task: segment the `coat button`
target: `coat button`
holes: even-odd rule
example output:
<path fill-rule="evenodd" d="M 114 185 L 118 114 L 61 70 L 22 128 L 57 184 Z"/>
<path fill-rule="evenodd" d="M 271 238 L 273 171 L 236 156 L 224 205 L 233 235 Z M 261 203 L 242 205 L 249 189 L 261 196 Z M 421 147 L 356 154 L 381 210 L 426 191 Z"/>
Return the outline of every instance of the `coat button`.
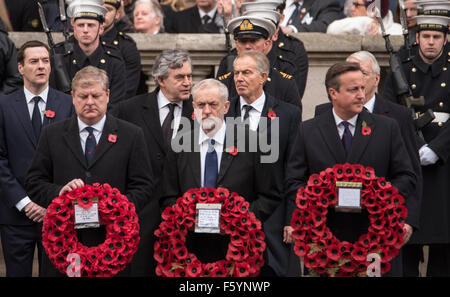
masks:
<path fill-rule="evenodd" d="M 271 78 L 269 76 L 267 79 L 268 82 L 271 82 Z"/>
<path fill-rule="evenodd" d="M 443 122 L 438 122 L 438 126 L 441 127 L 443 126 Z"/>
<path fill-rule="evenodd" d="M 100 63 L 105 64 L 106 63 L 105 59 L 101 59 L 100 62 Z"/>
<path fill-rule="evenodd" d="M 416 89 L 416 85 L 414 84 L 412 84 L 411 87 L 412 89 Z"/>
<path fill-rule="evenodd" d="M 447 67 L 443 67 L 443 71 L 447 71 Z"/>
<path fill-rule="evenodd" d="M 446 83 L 444 82 L 442 82 L 441 85 L 441 87 L 446 87 Z"/>
<path fill-rule="evenodd" d="M 411 71 L 415 73 L 417 70 L 414 66 L 411 70 Z"/>
<path fill-rule="evenodd" d="M 114 45 L 118 45 L 119 42 L 116 40 L 114 40 L 113 43 Z"/>
<path fill-rule="evenodd" d="M 444 103 L 443 102 L 439 102 L 439 107 L 441 107 L 441 109 L 444 105 Z"/>
<path fill-rule="evenodd" d="M 72 62 L 75 66 L 77 63 L 76 58 L 75 60 L 74 58 Z"/>

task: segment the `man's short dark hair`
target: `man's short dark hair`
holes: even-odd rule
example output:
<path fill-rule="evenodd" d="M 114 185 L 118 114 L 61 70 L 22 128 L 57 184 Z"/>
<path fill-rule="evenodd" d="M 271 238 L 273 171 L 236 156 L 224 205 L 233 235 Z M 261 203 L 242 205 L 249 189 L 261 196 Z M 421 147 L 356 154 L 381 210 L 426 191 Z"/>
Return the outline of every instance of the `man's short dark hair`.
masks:
<path fill-rule="evenodd" d="M 336 90 L 339 91 L 340 85 L 341 84 L 340 77 L 343 74 L 354 71 L 362 71 L 359 63 L 349 62 L 340 62 L 333 65 L 328 69 L 325 80 L 325 84 L 328 96 L 329 96 L 328 91 L 331 87 L 332 88 Z"/>
<path fill-rule="evenodd" d="M 49 57 L 50 55 L 50 49 L 48 45 L 40 41 L 36 40 L 32 40 L 24 43 L 19 49 L 17 55 L 17 62 L 21 64 L 22 65 L 24 65 L 25 54 L 25 50 L 28 48 L 37 47 L 42 47 L 46 48 L 49 53 Z"/>

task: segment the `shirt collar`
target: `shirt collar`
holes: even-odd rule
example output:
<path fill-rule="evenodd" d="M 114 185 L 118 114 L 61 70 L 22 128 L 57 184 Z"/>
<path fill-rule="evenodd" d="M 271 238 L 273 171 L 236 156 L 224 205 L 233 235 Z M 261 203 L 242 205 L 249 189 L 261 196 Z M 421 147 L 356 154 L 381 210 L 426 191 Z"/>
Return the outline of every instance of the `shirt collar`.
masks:
<path fill-rule="evenodd" d="M 169 101 L 162 91 L 160 89 L 157 96 L 158 104 L 158 108 L 161 109 L 165 107 L 169 104 L 174 103 L 179 107 L 182 108 L 182 102 L 181 100 L 177 102 L 173 102 Z"/>
<path fill-rule="evenodd" d="M 225 141 L 226 127 L 225 121 L 223 121 L 222 124 L 221 128 L 212 136 L 214 137 L 210 137 L 207 135 L 205 133 L 201 127 L 198 129 L 200 129 L 199 140 L 199 145 L 211 138 L 215 140 L 215 142 L 220 144 L 223 145 Z"/>
<path fill-rule="evenodd" d="M 250 104 L 248 104 L 245 100 L 245 99 L 240 96 L 240 103 L 241 113 L 242 115 L 242 110 L 244 105 L 249 105 L 251 106 L 260 113 L 262 113 L 264 106 L 266 97 L 264 92 L 262 92 L 262 95 L 252 103 Z"/>
<path fill-rule="evenodd" d="M 210 16 L 211 19 L 213 19 L 217 9 L 217 4 L 212 10 L 207 13 L 202 10 L 199 7 L 198 11 L 199 9 L 200 18 L 202 19 L 204 15 L 206 15 Z"/>
<path fill-rule="evenodd" d="M 48 85 L 47 88 L 41 93 L 37 95 L 36 95 L 32 93 L 25 87 L 24 88 L 24 92 L 26 100 L 27 103 L 31 103 L 30 102 L 34 97 L 39 96 L 43 100 L 46 105 L 47 101 L 47 100 L 49 89 Z"/>
<path fill-rule="evenodd" d="M 105 124 L 106 119 L 106 115 L 104 115 L 102 119 L 95 124 L 93 125 L 89 125 L 85 124 L 77 115 L 78 126 L 79 128 L 79 132 L 82 132 L 85 128 L 90 126 L 91 127 L 96 131 L 102 132 Z"/>
<path fill-rule="evenodd" d="M 364 104 L 364 107 L 371 113 L 373 113 L 375 101 L 376 100 L 375 97 L 376 97 L 374 93 L 374 96 L 368 101 Z"/>
<path fill-rule="evenodd" d="M 339 126 L 344 120 L 339 117 L 335 112 L 334 107 L 332 110 L 336 125 L 337 126 Z M 357 119 L 359 114 L 356 114 L 355 116 L 348 120 L 347 121 L 351 126 L 356 127 L 356 125 Z"/>

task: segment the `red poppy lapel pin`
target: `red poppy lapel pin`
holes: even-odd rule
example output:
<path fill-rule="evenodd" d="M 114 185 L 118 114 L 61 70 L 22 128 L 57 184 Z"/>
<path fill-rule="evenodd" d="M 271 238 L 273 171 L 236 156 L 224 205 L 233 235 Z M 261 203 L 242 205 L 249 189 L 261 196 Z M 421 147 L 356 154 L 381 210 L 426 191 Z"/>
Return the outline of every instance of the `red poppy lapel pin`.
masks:
<path fill-rule="evenodd" d="M 54 118 L 55 116 L 55 112 L 51 110 L 45 110 L 45 117 L 50 118 Z"/>
<path fill-rule="evenodd" d="M 227 148 L 226 147 L 226 152 L 232 155 L 232 156 L 236 156 L 238 153 L 238 151 L 236 147 L 235 146 L 231 146 Z"/>
<path fill-rule="evenodd" d="M 109 142 L 114 143 L 117 141 L 117 135 L 115 134 L 109 134 L 108 139 Z"/>
<path fill-rule="evenodd" d="M 269 108 L 269 111 L 267 116 L 271 119 L 273 119 L 277 117 L 276 113 L 275 112 L 272 108 Z"/>
<path fill-rule="evenodd" d="M 361 131 L 363 135 L 370 135 L 371 133 L 371 129 L 364 120 L 362 123 L 362 131 Z"/>
<path fill-rule="evenodd" d="M 192 112 L 191 119 L 194 120 L 195 120 L 195 112 Z"/>

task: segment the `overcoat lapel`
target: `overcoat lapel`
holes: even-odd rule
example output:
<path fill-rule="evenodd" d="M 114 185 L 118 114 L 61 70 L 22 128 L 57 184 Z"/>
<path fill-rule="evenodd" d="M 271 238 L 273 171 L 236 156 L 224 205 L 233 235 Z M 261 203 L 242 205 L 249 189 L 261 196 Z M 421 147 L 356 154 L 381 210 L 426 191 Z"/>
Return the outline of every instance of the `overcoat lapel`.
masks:
<path fill-rule="evenodd" d="M 331 109 L 316 117 L 319 125 L 319 128 L 322 138 L 326 144 L 329 150 L 335 159 L 336 163 L 344 163 L 346 158 L 345 156 L 346 154 L 341 140 L 339 136 L 334 118 L 332 113 L 332 109 Z"/>
<path fill-rule="evenodd" d="M 26 135 L 27 135 L 29 139 L 36 149 L 37 144 L 37 140 L 32 126 L 30 117 L 27 104 L 23 90 L 24 89 L 21 89 L 15 99 L 12 103 L 14 109 L 17 114 L 18 118 L 22 125 Z"/>
<path fill-rule="evenodd" d="M 73 154 L 84 167 L 87 168 L 87 164 L 83 152 L 81 145 L 77 120 L 77 116 L 75 114 L 68 123 L 65 132 L 63 136 L 63 138 L 66 143 L 67 147 L 71 150 Z"/>
<path fill-rule="evenodd" d="M 100 140 L 96 148 L 92 162 L 89 166 L 90 167 L 94 166 L 97 161 L 100 160 L 103 155 L 118 141 L 120 141 L 120 135 L 118 134 L 117 121 L 116 119 L 111 117 L 107 116 Z M 114 140 L 110 140 L 110 136 L 115 136 Z"/>
<path fill-rule="evenodd" d="M 369 143 L 371 138 L 371 135 L 374 131 L 376 127 L 375 127 L 374 123 L 371 118 L 369 113 L 364 110 L 359 114 L 354 135 L 352 141 L 351 148 L 347 160 L 347 162 L 354 164 L 359 163 L 361 158 Z M 366 136 L 362 134 L 363 125 L 363 121 L 365 124 L 365 126 L 369 127 L 370 131 Z"/>

